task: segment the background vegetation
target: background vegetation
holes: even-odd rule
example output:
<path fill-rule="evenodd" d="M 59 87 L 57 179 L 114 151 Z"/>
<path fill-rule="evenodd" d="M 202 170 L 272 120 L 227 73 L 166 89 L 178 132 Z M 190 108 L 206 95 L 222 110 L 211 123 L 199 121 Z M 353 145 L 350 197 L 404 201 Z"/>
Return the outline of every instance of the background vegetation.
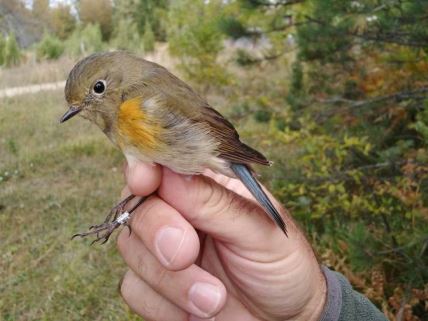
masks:
<path fill-rule="evenodd" d="M 258 168 L 264 181 L 301 224 L 324 263 L 345 274 L 357 289 L 365 294 L 392 320 L 427 320 L 428 315 L 428 3 L 423 0 L 232 0 L 228 1 L 178 0 L 107 0 L 79 1 L 50 5 L 48 0 L 34 0 L 31 8 L 19 1 L 0 1 L 0 86 L 25 82 L 30 74 L 39 75 L 39 66 L 58 66 L 47 80 L 59 80 L 79 57 L 95 51 L 119 48 L 146 54 L 167 45 L 171 56 L 161 62 L 176 70 L 237 126 L 244 140 L 268 155 L 275 162 L 272 168 Z M 0 166 L 1 280 L 0 314 L 7 320 L 74 320 L 87 319 L 116 320 L 133 319 L 113 290 L 123 266 L 113 246 L 89 248 L 85 242 L 69 242 L 69 235 L 98 220 L 113 203 L 121 188 L 120 167 L 123 159 L 94 128 L 81 121 L 59 128 L 55 122 L 62 112 L 62 93 L 2 99 L 0 109 Z M 4 28 L 1 20 L 14 21 L 18 18 L 38 26 L 33 28 L 37 41 L 29 45 L 19 28 Z"/>

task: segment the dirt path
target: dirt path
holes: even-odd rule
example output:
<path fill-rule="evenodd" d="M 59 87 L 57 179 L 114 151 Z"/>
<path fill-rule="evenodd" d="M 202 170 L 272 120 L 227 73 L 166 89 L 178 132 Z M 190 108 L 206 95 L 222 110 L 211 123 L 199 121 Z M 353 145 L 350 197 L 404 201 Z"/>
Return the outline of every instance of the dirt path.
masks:
<path fill-rule="evenodd" d="M 63 90 L 65 85 L 65 81 L 60 81 L 58 82 L 46 83 L 42 84 L 38 84 L 25 86 L 8 88 L 4 89 L 0 89 L 0 98 L 19 96 L 19 95 L 37 93 L 43 91 L 59 90 Z"/>
<path fill-rule="evenodd" d="M 65 81 L 59 81 L 57 82 L 53 82 L 45 83 L 30 85 L 0 89 L 0 98 L 12 97 L 27 94 L 32 94 L 44 91 L 63 90 L 65 85 Z M 166 67 L 172 71 L 174 71 L 174 61 L 168 53 L 168 49 L 167 44 L 159 44 L 157 47 L 155 52 L 145 55 L 145 59 L 158 63 Z"/>

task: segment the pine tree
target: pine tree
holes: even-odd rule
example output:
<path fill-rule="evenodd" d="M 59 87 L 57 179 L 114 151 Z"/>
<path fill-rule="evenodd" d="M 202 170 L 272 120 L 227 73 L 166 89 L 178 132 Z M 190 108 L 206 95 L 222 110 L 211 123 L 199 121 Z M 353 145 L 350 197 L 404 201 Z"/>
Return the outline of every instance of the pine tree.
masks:
<path fill-rule="evenodd" d="M 20 61 L 21 57 L 21 52 L 14 33 L 11 33 L 7 36 L 4 48 L 4 64 L 9 67 L 11 66 L 18 65 Z"/>

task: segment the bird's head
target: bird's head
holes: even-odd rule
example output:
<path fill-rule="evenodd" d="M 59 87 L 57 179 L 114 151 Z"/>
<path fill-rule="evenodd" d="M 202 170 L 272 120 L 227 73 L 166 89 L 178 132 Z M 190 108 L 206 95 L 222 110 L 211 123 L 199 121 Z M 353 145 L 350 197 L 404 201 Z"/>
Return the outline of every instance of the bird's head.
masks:
<path fill-rule="evenodd" d="M 68 110 L 60 119 L 61 123 L 66 121 L 78 114 L 88 119 L 96 124 L 105 132 L 109 131 L 117 116 L 117 112 L 122 102 L 126 99 L 133 98 L 128 96 L 137 94 L 135 88 L 142 87 L 137 85 L 142 81 L 142 77 L 145 73 L 142 69 L 145 65 L 143 60 L 133 55 L 123 51 L 114 51 L 116 52 L 95 53 L 83 59 L 76 64 L 71 71 L 67 79 L 65 89 L 65 96 L 68 106 Z"/>

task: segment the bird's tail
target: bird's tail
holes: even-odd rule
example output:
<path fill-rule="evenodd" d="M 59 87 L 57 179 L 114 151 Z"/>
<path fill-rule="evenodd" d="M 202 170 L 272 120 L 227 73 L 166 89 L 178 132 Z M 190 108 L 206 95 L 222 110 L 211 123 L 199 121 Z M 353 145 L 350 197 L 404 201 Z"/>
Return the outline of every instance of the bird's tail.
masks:
<path fill-rule="evenodd" d="M 286 226 L 281 216 L 277 210 L 273 205 L 268 197 L 265 193 L 247 165 L 235 163 L 231 163 L 231 168 L 234 173 L 238 177 L 251 193 L 264 209 L 269 216 L 281 229 L 287 236 L 287 231 Z"/>

